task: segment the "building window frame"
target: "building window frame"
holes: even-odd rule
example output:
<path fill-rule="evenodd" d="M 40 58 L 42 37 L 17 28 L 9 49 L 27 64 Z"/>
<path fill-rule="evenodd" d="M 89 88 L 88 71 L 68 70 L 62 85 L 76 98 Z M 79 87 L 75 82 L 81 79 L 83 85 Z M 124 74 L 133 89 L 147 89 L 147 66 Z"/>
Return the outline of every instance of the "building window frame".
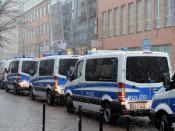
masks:
<path fill-rule="evenodd" d="M 173 0 L 166 0 L 165 5 L 165 10 L 166 14 L 165 19 L 165 26 L 168 27 L 172 26 L 172 10 L 171 5 L 173 4 L 172 1 Z"/>
<path fill-rule="evenodd" d="M 146 21 L 146 25 L 145 28 L 146 26 L 146 31 L 152 30 L 151 29 L 151 1 L 153 0 L 145 0 L 145 11 Z"/>
<path fill-rule="evenodd" d="M 116 7 L 114 9 L 114 35 L 119 35 L 119 9 L 120 8 Z"/>
<path fill-rule="evenodd" d="M 132 2 L 128 4 L 128 31 L 129 33 L 133 33 L 134 31 L 134 3 Z"/>
<path fill-rule="evenodd" d="M 161 0 L 156 0 L 154 1 L 155 5 L 155 28 L 161 28 L 162 24 L 161 19 L 162 21 L 161 14 Z"/>
<path fill-rule="evenodd" d="M 112 30 L 112 9 L 108 10 L 108 26 L 109 24 L 108 28 L 109 26 L 108 31 L 108 36 L 112 36 L 113 31 Z"/>
<path fill-rule="evenodd" d="M 124 35 L 126 34 L 126 5 L 122 5 L 121 8 L 121 34 Z"/>
<path fill-rule="evenodd" d="M 105 10 L 103 13 L 102 11 L 102 32 L 103 36 L 106 36 L 106 33 L 107 29 L 106 31 L 107 25 L 107 14 Z"/>
<path fill-rule="evenodd" d="M 137 14 L 136 12 L 137 16 L 137 21 L 136 19 L 137 25 L 137 32 L 141 32 L 142 30 L 142 9 L 143 7 L 142 0 L 137 0 L 136 4 Z"/>

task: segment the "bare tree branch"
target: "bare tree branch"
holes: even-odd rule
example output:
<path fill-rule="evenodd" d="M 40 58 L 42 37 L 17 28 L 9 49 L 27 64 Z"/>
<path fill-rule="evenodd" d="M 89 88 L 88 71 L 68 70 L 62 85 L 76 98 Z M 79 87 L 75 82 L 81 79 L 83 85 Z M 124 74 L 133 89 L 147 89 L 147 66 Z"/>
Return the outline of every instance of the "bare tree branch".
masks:
<path fill-rule="evenodd" d="M 5 45 L 4 43 L 8 44 L 13 43 L 8 37 L 9 36 L 5 36 L 7 35 L 13 30 L 18 30 L 19 26 L 19 17 L 20 19 L 19 9 L 20 3 L 23 1 L 21 0 L 0 0 L 0 47 L 6 46 Z"/>

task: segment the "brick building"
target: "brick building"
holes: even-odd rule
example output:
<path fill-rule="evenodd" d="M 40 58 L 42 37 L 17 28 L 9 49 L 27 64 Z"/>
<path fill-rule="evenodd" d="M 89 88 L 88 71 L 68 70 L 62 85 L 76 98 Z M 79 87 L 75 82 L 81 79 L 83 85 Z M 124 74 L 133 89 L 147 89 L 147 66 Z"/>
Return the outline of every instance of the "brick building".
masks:
<path fill-rule="evenodd" d="M 129 50 L 141 50 L 143 46 L 143 42 L 144 38 L 148 38 L 151 42 L 151 50 L 168 52 L 172 62 L 173 67 L 175 67 L 175 28 L 174 24 L 175 8 L 174 9 L 175 1 L 173 0 L 117 0 L 110 0 L 110 2 L 107 0 L 98 0 L 98 6 L 97 10 L 98 20 L 98 40 L 101 41 L 101 49 L 119 49 L 125 47 L 129 48 Z"/>
<path fill-rule="evenodd" d="M 49 34 L 49 26 L 48 5 L 48 0 L 24 0 L 22 5 L 21 6 L 21 24 L 22 28 L 20 28 L 19 41 L 19 52 L 20 54 L 24 54 L 30 56 L 35 56 L 37 57 L 42 55 L 43 53 L 48 51 L 48 53 L 50 49 Z"/>

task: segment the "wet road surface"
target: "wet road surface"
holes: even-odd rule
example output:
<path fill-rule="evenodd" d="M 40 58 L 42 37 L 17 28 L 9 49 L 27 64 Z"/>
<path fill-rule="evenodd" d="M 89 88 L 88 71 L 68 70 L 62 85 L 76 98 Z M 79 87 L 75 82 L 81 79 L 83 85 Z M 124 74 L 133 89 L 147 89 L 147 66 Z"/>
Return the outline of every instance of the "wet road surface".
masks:
<path fill-rule="evenodd" d="M 28 96 L 14 96 L 13 93 L 7 93 L 3 90 L 0 90 L 0 131 L 42 131 L 42 107 L 43 101 L 39 100 L 34 101 L 30 100 Z M 68 114 L 63 106 L 48 106 L 46 103 L 46 131 L 78 131 L 78 115 L 76 114 Z M 156 129 L 152 127 L 149 126 L 149 120 L 146 118 L 132 118 L 131 131 L 156 131 Z M 86 115 L 84 115 L 83 118 L 83 130 L 81 131 L 99 131 L 99 121 L 96 119 L 92 117 Z M 114 126 L 104 125 L 104 131 L 123 131 L 127 130 L 123 128 L 119 128 L 119 126 Z"/>

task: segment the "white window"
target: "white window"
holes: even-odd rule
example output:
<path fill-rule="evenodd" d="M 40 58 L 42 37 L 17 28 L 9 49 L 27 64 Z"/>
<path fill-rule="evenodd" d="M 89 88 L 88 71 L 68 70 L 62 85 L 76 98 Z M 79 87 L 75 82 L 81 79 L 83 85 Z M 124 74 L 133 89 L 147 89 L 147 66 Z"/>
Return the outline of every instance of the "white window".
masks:
<path fill-rule="evenodd" d="M 106 17 L 106 12 L 103 12 L 102 15 L 102 28 L 103 36 L 107 35 L 106 34 L 106 28 L 107 26 L 106 19 L 107 15 Z"/>
<path fill-rule="evenodd" d="M 108 31 L 108 35 L 111 36 L 112 36 L 112 10 L 108 10 L 108 27 L 109 27 Z"/>
<path fill-rule="evenodd" d="M 155 0 L 155 28 L 161 28 L 161 0 Z"/>
<path fill-rule="evenodd" d="M 172 18 L 171 20 L 172 16 L 172 12 L 171 8 L 172 0 L 166 0 L 166 27 L 173 25 L 172 24 Z"/>
<path fill-rule="evenodd" d="M 38 21 L 39 17 L 39 10 L 37 8 L 36 14 L 36 18 Z"/>
<path fill-rule="evenodd" d="M 128 11 L 129 17 L 129 33 L 133 33 L 134 31 L 134 4 L 132 3 L 130 3 L 128 8 L 130 9 L 128 9 L 129 13 Z"/>
<path fill-rule="evenodd" d="M 146 30 L 150 30 L 151 28 L 151 0 L 146 0 L 146 8 L 145 6 L 146 12 Z"/>
<path fill-rule="evenodd" d="M 46 6 L 42 7 L 44 8 L 43 13 L 44 16 L 46 16 Z"/>
<path fill-rule="evenodd" d="M 142 0 L 138 0 L 137 3 L 137 32 L 142 31 Z"/>
<path fill-rule="evenodd" d="M 126 6 L 124 4 L 121 8 L 121 25 L 122 23 L 121 29 L 122 27 L 121 32 L 122 34 L 126 34 Z"/>
<path fill-rule="evenodd" d="M 117 10 L 119 10 L 117 6 L 114 10 L 114 31 L 115 35 L 118 35 L 119 33 L 119 11 Z"/>

